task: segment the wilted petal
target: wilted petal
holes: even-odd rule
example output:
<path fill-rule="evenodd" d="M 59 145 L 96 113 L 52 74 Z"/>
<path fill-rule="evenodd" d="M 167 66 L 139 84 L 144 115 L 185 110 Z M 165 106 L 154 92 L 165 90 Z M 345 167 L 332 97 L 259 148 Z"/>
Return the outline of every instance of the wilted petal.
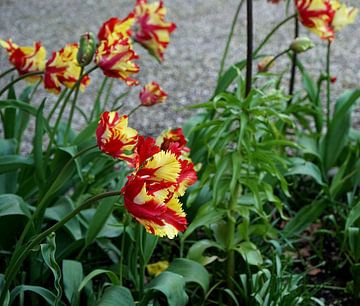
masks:
<path fill-rule="evenodd" d="M 163 90 L 158 83 L 154 82 L 153 82 L 146 84 L 141 91 L 139 95 L 140 100 L 142 105 L 145 106 L 151 106 L 165 101 L 167 97 L 167 95 Z"/>

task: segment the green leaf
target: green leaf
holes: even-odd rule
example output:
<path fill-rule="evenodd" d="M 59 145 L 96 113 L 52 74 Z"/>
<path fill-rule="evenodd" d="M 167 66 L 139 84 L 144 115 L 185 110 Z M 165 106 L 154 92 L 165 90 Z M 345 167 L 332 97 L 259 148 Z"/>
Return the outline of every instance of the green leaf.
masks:
<path fill-rule="evenodd" d="M 18 185 L 17 179 L 18 175 L 18 171 L 14 170 L 16 171 L 0 174 L 0 194 L 11 193 L 16 193 Z M 0 156 L 7 155 L 16 154 L 18 143 L 16 139 L 0 139 Z"/>
<path fill-rule="evenodd" d="M 22 293 L 28 291 L 35 293 L 43 298 L 50 306 L 56 305 L 57 301 L 57 297 L 49 290 L 45 288 L 37 286 L 25 285 L 21 285 L 16 287 L 11 291 L 10 298 L 10 305 L 14 302 L 17 296 Z M 58 302 L 57 306 L 58 305 L 65 305 L 61 302 Z"/>
<path fill-rule="evenodd" d="M 184 240 L 197 228 L 203 226 L 207 226 L 221 220 L 226 212 L 224 210 L 214 209 L 207 205 L 203 205 L 199 210 L 195 218 L 190 224 L 187 229 L 184 233 L 181 239 Z"/>
<path fill-rule="evenodd" d="M 205 256 L 203 255 L 206 250 L 210 248 L 216 248 L 219 250 L 223 250 L 223 248 L 217 243 L 215 241 L 209 240 L 204 239 L 196 242 L 191 246 L 188 252 L 186 257 L 203 265 L 206 265 L 212 262 L 218 258 L 217 256 Z"/>
<path fill-rule="evenodd" d="M 65 294 L 71 306 L 75 306 L 79 305 L 80 299 L 80 295 L 77 289 L 80 285 L 83 278 L 83 270 L 81 262 L 73 260 L 63 260 L 62 266 L 63 276 L 63 282 Z"/>
<path fill-rule="evenodd" d="M 5 156 L 0 156 L 0 174 L 13 171 L 27 166 L 31 166 L 35 163 L 34 162 L 32 157 L 17 155 L 7 155 Z"/>
<path fill-rule="evenodd" d="M 133 298 L 129 289 L 126 288 L 121 286 L 113 286 L 106 288 L 106 289 L 99 302 L 97 305 L 100 306 L 130 306 L 135 305 Z"/>
<path fill-rule="evenodd" d="M 322 178 L 321 172 L 319 168 L 314 164 L 303 159 L 299 158 L 293 158 L 291 159 L 292 165 L 288 170 L 286 174 L 287 175 L 306 175 L 311 177 L 320 185 L 324 186 L 325 184 Z"/>
<path fill-rule="evenodd" d="M 169 306 L 181 306 L 186 305 L 188 301 L 188 297 L 185 291 L 185 279 L 180 275 L 171 272 L 165 271 L 155 278 L 146 286 L 144 299 L 141 301 L 140 305 L 148 305 L 147 302 L 155 298 L 157 292 L 160 292 L 166 296 L 167 302 Z"/>
<path fill-rule="evenodd" d="M 87 232 L 85 240 L 86 246 L 90 245 L 96 238 L 98 234 L 104 226 L 106 222 L 111 214 L 114 206 L 115 201 L 113 197 L 109 197 L 102 200 L 101 200 L 91 221 Z"/>
<path fill-rule="evenodd" d="M 206 294 L 209 288 L 210 277 L 207 271 L 202 265 L 195 261 L 189 259 L 183 258 L 177 258 L 172 262 L 167 271 L 173 272 L 183 276 L 186 283 L 195 283 L 199 285 L 203 290 L 204 294 Z"/>
<path fill-rule="evenodd" d="M 18 143 L 21 143 L 21 140 L 24 132 L 28 125 L 30 117 L 29 113 L 25 112 L 26 111 L 19 110 L 18 112 L 17 119 L 15 125 L 15 137 L 18 141 Z M 35 86 L 31 85 L 26 87 L 20 95 L 19 100 L 24 102 L 26 103 L 30 103 L 30 97 L 33 90 Z"/>
<path fill-rule="evenodd" d="M 1 195 L 0 196 L 0 217 L 6 216 L 9 215 L 23 215 L 29 218 L 31 217 L 31 213 L 29 209 L 29 204 L 25 203 L 23 199 L 17 195 L 13 194 L 3 194 Z"/>
<path fill-rule="evenodd" d="M 355 262 L 358 262 L 360 258 L 360 228 L 358 227 L 349 227 L 347 230 L 347 234 L 349 242 L 349 246 L 351 254 Z"/>
<path fill-rule="evenodd" d="M 51 233 L 47 238 L 47 243 L 45 244 L 41 244 L 41 250 L 42 256 L 47 266 L 49 267 L 53 274 L 54 278 L 54 286 L 56 290 L 57 294 L 54 303 L 55 306 L 59 305 L 59 303 L 61 299 L 62 294 L 61 279 L 61 270 L 55 259 L 56 246 L 55 239 L 55 233 Z"/>
<path fill-rule="evenodd" d="M 240 244 L 236 246 L 235 250 L 239 252 L 247 263 L 250 265 L 261 265 L 263 262 L 263 260 L 260 252 L 256 246 L 256 245 L 251 242 L 247 241 L 245 241 L 240 243 Z"/>
<path fill-rule="evenodd" d="M 94 137 L 95 133 L 96 130 L 98 125 L 98 120 L 94 121 L 89 124 L 77 135 L 72 144 L 76 146 L 78 146 L 85 142 Z"/>
<path fill-rule="evenodd" d="M 291 237 L 295 235 L 299 234 L 303 231 L 317 219 L 325 209 L 327 204 L 324 200 L 319 202 L 314 202 L 301 208 L 297 213 L 294 218 L 290 220 L 284 228 L 283 233 L 286 237 Z"/>
<path fill-rule="evenodd" d="M 338 100 L 337 100 L 333 117 L 329 125 L 328 130 L 321 144 L 321 151 L 323 156 L 325 169 L 327 170 L 331 168 L 337 160 L 348 139 L 349 132 L 351 124 L 351 107 L 356 103 L 360 96 L 360 89 L 359 89 L 344 93 Z"/>
<path fill-rule="evenodd" d="M 71 198 L 67 197 L 61 197 L 55 204 L 54 206 L 48 207 L 45 211 L 45 218 L 56 221 L 60 221 L 71 212 L 76 208 Z M 70 219 L 64 226 L 73 237 L 75 240 L 79 240 L 83 238 L 83 235 L 81 229 L 80 224 L 77 217 Z"/>
<path fill-rule="evenodd" d="M 346 230 L 356 222 L 360 217 L 360 202 L 359 202 L 352 208 L 347 217 L 346 221 L 345 230 Z"/>
<path fill-rule="evenodd" d="M 12 108 L 6 108 L 3 117 L 3 121 L 4 135 L 6 139 L 13 138 L 15 137 L 15 131 L 16 113 L 16 109 Z M 8 99 L 16 99 L 16 96 L 15 91 L 13 86 L 11 86 L 8 91 Z"/>
<path fill-rule="evenodd" d="M 78 152 L 78 147 L 76 146 L 70 146 L 66 147 L 59 147 L 59 150 L 68 153 L 73 158 Z M 76 166 L 77 172 L 81 180 L 83 181 L 82 168 L 80 163 L 79 158 L 76 158 L 73 160 Z"/>
<path fill-rule="evenodd" d="M 78 288 L 78 292 L 80 292 L 87 284 L 87 283 L 95 277 L 102 274 L 106 274 L 111 282 L 115 285 L 120 285 L 120 281 L 118 277 L 113 271 L 104 269 L 96 269 L 90 273 L 83 279 Z"/>
<path fill-rule="evenodd" d="M 45 181 L 45 172 L 43 160 L 43 148 L 42 150 L 43 143 L 44 125 L 43 112 L 44 106 L 46 99 L 44 98 L 38 110 L 38 112 L 36 118 L 35 131 L 35 135 L 33 143 L 33 150 L 35 167 L 35 171 L 41 186 Z"/>

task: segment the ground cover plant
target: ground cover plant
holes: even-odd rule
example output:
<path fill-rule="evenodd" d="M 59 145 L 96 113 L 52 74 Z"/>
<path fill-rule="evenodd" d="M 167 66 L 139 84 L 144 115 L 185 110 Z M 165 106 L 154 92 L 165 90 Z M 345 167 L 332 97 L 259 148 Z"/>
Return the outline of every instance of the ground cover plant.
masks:
<path fill-rule="evenodd" d="M 358 9 L 337 0 L 273 0 L 268 3 L 284 10 L 284 19 L 255 47 L 253 26 L 256 21 L 252 0 L 241 0 L 236 8 L 220 67 L 217 85 L 208 101 L 193 105 L 194 115 L 184 126 L 164 131 L 156 138 L 140 134 L 132 125 L 133 112 L 165 102 L 168 94 L 154 79 L 140 85 L 137 48 L 143 47 L 160 63 L 166 59 L 166 48 L 177 25 L 167 20 L 165 2 L 159 1 L 135 0 L 133 11 L 123 16 L 111 18 L 103 23 L 96 34 L 88 32 L 80 36 L 78 43 L 65 42 L 62 49 L 48 54 L 40 41 L 31 46 L 18 45 L 9 38 L 0 39 L 0 45 L 8 54 L 9 68 L 0 75 L 5 84 L 0 90 L 1 139 L 0 154 L 0 266 L 0 305 L 331 305 L 358 305 L 360 301 L 360 135 L 352 123 L 351 113 L 360 96 L 360 88 L 349 90 L 335 98 L 331 92 L 331 84 L 336 81 L 331 71 L 331 51 L 341 30 L 355 21 Z M 244 7 L 246 11 L 247 54 L 228 68 L 225 63 L 240 11 Z M 310 74 L 303 60 L 309 48 L 327 47 L 326 63 L 320 77 Z M 296 26 L 279 54 L 263 54 L 263 48 L 279 30 L 292 22 Z M 91 113 L 86 113 L 78 105 L 79 96 L 90 86 L 98 86 Z M 122 111 L 130 86 L 139 92 L 139 105 L 126 114 Z M 114 81 L 123 86 L 124 92 L 111 102 L 110 95 Z M 272 70 L 279 57 L 288 57 L 288 65 L 276 73 Z M 22 145 L 31 131 L 31 150 L 23 152 Z M 80 116 L 86 124 L 81 130 L 74 129 L 74 123 Z M 91 79 L 96 72 L 104 79 L 98 84 L 92 84 Z M 300 26 L 310 31 L 308 37 L 299 36 Z M 48 93 L 44 99 L 38 90 L 43 86 Z M 50 105 L 50 112 L 44 113 L 45 105 Z"/>

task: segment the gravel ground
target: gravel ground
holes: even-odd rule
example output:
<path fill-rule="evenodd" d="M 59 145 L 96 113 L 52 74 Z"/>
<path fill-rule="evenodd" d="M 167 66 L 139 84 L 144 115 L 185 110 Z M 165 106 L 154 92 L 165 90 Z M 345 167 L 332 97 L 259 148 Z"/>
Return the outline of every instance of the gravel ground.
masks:
<path fill-rule="evenodd" d="M 139 77 L 141 82 L 158 81 L 170 96 L 166 103 L 152 108 L 142 108 L 131 119 L 131 125 L 146 133 L 155 134 L 168 127 L 181 125 L 191 114 L 190 110 L 184 110 L 184 106 L 206 101 L 214 90 L 220 60 L 225 44 L 229 29 L 238 0 L 212 0 L 202 1 L 164 0 L 168 8 L 168 20 L 175 21 L 178 27 L 165 54 L 165 62 L 161 65 L 157 63 L 140 47 L 135 47 L 141 58 L 140 62 L 141 70 Z M 1 0 L 0 5 L 0 39 L 12 38 L 18 45 L 26 45 L 38 40 L 42 41 L 48 52 L 60 49 L 67 42 L 77 41 L 79 36 L 86 31 L 92 31 L 96 33 L 103 22 L 113 16 L 125 17 L 132 8 L 135 0 L 113 0 L 101 1 L 89 0 Z M 335 96 L 344 89 L 360 87 L 360 75 L 359 47 L 360 39 L 360 17 L 357 22 L 343 30 L 337 37 L 333 46 L 333 74 L 338 78 L 334 88 Z M 272 27 L 284 18 L 284 3 L 273 5 L 263 0 L 254 0 L 255 30 L 255 44 L 258 44 Z M 246 23 L 244 6 L 237 25 L 228 60 L 227 65 L 245 57 Z M 306 54 L 301 56 L 310 70 L 316 74 L 324 67 L 326 43 L 311 34 L 317 46 Z M 293 31 L 291 23 L 273 37 L 270 44 L 264 49 L 264 53 L 275 54 L 285 49 L 291 41 Z M 89 111 L 100 83 L 101 71 L 92 78 L 92 84 L 80 98 L 79 102 L 83 110 Z M 128 111 L 138 104 L 137 96 L 140 88 L 134 88 L 131 94 L 126 98 L 124 112 Z M 112 98 L 128 89 L 121 81 L 115 80 Z M 0 50 L 0 72 L 9 67 L 5 52 Z M 288 62 L 285 57 L 276 64 L 274 71 L 281 71 Z M 48 103 L 50 108 L 56 98 L 50 97 Z M 358 0 L 352 0 L 347 3 L 359 6 Z M 80 118 L 75 122 L 79 127 L 83 122 Z M 301 27 L 302 34 L 307 34 L 307 30 Z"/>

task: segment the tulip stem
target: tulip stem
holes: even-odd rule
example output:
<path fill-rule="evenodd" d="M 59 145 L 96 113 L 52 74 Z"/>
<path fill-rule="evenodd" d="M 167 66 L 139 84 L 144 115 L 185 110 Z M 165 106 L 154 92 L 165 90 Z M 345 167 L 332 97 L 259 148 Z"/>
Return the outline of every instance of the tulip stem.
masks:
<path fill-rule="evenodd" d="M 252 0 L 247 0 L 247 52 L 246 73 L 246 82 L 245 97 L 247 97 L 251 90 L 252 84 L 252 73 L 253 51 L 253 13 Z"/>
<path fill-rule="evenodd" d="M 42 75 L 45 72 L 31 72 L 24 75 L 20 76 L 9 83 L 0 91 L 0 96 L 15 84 L 20 81 L 24 79 L 29 77 L 34 76 Z"/>
<path fill-rule="evenodd" d="M 106 84 L 109 79 L 108 77 L 104 77 L 104 78 L 97 93 L 96 99 L 95 99 L 93 107 L 90 116 L 89 121 L 90 123 L 93 119 L 93 116 L 94 118 L 96 112 L 99 111 L 98 106 L 100 103 L 100 99 L 103 92 Z M 98 115 L 97 113 L 96 115 Z"/>
<path fill-rule="evenodd" d="M 289 48 L 281 52 L 271 59 L 272 60 L 268 62 L 264 68 L 264 72 L 265 71 L 270 67 L 272 63 L 276 61 L 277 59 L 283 55 L 288 53 L 288 52 L 292 50 Z"/>
<path fill-rule="evenodd" d="M 241 0 L 239 3 L 232 22 L 231 27 L 227 40 L 226 44 L 221 61 L 220 66 L 220 70 L 219 70 L 217 83 L 219 83 L 221 76 L 223 72 L 225 63 L 228 53 L 231 41 L 234 33 L 235 25 L 244 2 L 244 0 Z"/>
<path fill-rule="evenodd" d="M 330 40 L 328 41 L 327 50 L 326 66 L 327 80 L 327 95 L 326 93 L 327 101 L 326 107 L 327 105 L 327 117 L 326 115 L 327 121 L 327 128 L 329 128 L 331 111 L 331 91 L 330 84 L 331 80 L 330 69 L 330 64 L 331 46 L 331 42 Z"/>
<path fill-rule="evenodd" d="M 8 73 L 12 73 L 11 72 L 16 70 L 16 68 L 14 67 L 12 68 L 11 68 L 7 70 L 0 74 L 0 78 L 1 78 L 8 74 Z"/>
<path fill-rule="evenodd" d="M 140 104 L 138 105 L 129 112 L 128 117 L 129 117 L 134 113 L 141 107 L 144 105 Z"/>
<path fill-rule="evenodd" d="M 46 230 L 32 238 L 19 252 L 14 253 L 9 265 L 5 272 L 2 290 L 0 297 L 0 305 L 3 305 L 8 290 L 23 262 L 31 251 L 36 246 L 51 233 L 55 232 L 68 222 L 71 219 L 92 204 L 104 198 L 114 196 L 119 196 L 119 191 L 113 191 L 109 192 L 106 192 L 90 198 L 77 207 L 61 220 Z"/>
<path fill-rule="evenodd" d="M 293 14 L 285 19 L 275 26 L 272 30 L 265 38 L 256 49 L 254 52 L 253 56 L 256 57 L 261 50 L 266 44 L 268 41 L 273 35 L 281 26 L 285 24 L 292 19 L 295 18 L 296 14 Z"/>
<path fill-rule="evenodd" d="M 125 246 L 126 230 L 125 218 L 123 218 L 123 233 L 121 239 L 121 250 L 120 257 L 121 255 L 119 262 L 119 278 L 120 286 L 124 285 L 123 284 L 123 268 L 124 250 Z"/>
<path fill-rule="evenodd" d="M 290 99 L 289 99 L 287 104 L 290 105 L 292 101 L 292 98 L 294 91 L 296 76 L 296 69 L 297 57 L 297 53 L 293 51 L 291 67 L 291 71 L 289 87 L 289 93 Z M 299 21 L 297 15 L 295 16 L 294 33 L 294 39 L 296 39 L 299 35 Z"/>
<path fill-rule="evenodd" d="M 71 124 L 72 122 L 78 96 L 81 83 L 82 82 L 76 82 L 75 88 L 75 92 L 74 97 L 72 101 L 70 112 L 67 125 L 64 136 L 64 143 L 66 143 L 67 142 L 67 138 L 71 128 Z M 79 76 L 79 80 L 82 80 L 82 76 L 84 71 L 84 67 L 82 65 L 81 67 Z"/>

